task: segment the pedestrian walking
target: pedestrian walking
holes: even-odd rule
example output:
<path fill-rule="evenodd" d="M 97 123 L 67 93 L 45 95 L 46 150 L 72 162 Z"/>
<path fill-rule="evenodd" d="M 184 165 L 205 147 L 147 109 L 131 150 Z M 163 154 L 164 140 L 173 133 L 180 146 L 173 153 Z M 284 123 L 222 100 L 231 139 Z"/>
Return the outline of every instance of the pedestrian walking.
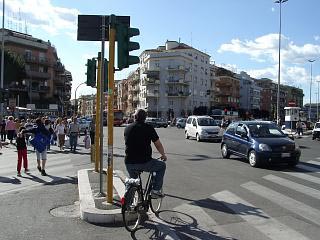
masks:
<path fill-rule="evenodd" d="M 64 149 L 65 139 L 66 127 L 64 123 L 63 123 L 61 118 L 58 118 L 56 127 L 55 128 L 55 132 L 58 137 L 58 145 L 60 149 L 60 151 L 63 151 Z"/>
<path fill-rule="evenodd" d="M 73 116 L 72 121 L 69 126 L 69 130 L 68 130 L 70 141 L 70 145 L 71 151 L 76 152 L 76 148 L 78 139 L 80 136 L 80 128 L 78 123 L 77 122 L 77 118 Z"/>
<path fill-rule="evenodd" d="M 37 159 L 37 168 L 41 174 L 41 175 L 46 176 L 47 174 L 45 170 L 46 163 L 47 159 L 47 149 L 46 147 L 50 140 L 50 133 L 45 127 L 43 122 L 41 118 L 37 118 L 39 119 L 36 119 L 36 127 L 29 130 L 25 130 L 25 133 L 32 133 L 34 134 L 34 138 L 30 142 L 35 148 Z"/>
<path fill-rule="evenodd" d="M 90 123 L 90 133 L 91 145 L 95 144 L 94 143 L 95 133 L 95 115 L 94 115 Z"/>
<path fill-rule="evenodd" d="M 7 131 L 7 137 L 10 141 L 10 144 L 14 143 L 13 142 L 14 137 L 16 130 L 16 124 L 15 124 L 13 116 L 10 116 L 8 119 L 7 123 L 6 124 L 5 130 Z"/>
<path fill-rule="evenodd" d="M 299 120 L 296 124 L 296 133 L 299 135 L 297 136 L 303 135 L 303 130 L 301 120 Z"/>
<path fill-rule="evenodd" d="M 20 128 L 17 134 L 16 142 L 16 146 L 18 154 L 17 165 L 17 176 L 21 177 L 21 173 L 22 161 L 23 159 L 23 166 L 25 170 L 25 173 L 28 173 L 29 171 L 28 167 L 27 150 L 26 138 L 24 133 L 22 131 L 26 129 L 24 127 L 20 127 Z"/>
<path fill-rule="evenodd" d="M 0 122 L 0 127 L 1 141 L 5 142 L 6 138 L 6 123 L 4 119 L 3 119 L 1 123 Z"/>

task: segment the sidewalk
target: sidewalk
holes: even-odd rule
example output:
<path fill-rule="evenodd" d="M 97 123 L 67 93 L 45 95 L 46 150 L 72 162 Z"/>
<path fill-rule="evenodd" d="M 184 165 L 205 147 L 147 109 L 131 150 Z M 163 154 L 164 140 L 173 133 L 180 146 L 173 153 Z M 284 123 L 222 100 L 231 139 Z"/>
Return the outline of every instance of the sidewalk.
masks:
<path fill-rule="evenodd" d="M 91 223 L 101 224 L 108 223 L 117 223 L 122 222 L 121 208 L 120 199 L 124 195 L 125 190 L 124 181 L 125 175 L 120 171 L 113 171 L 113 204 L 108 204 L 106 201 L 106 197 L 99 197 L 98 195 L 100 191 L 100 186 L 99 182 L 100 178 L 100 174 L 94 171 L 94 169 L 83 169 L 78 171 L 78 185 L 79 193 L 80 209 L 80 213 L 81 219 Z M 106 190 L 106 169 L 104 169 L 103 178 L 103 186 Z"/>

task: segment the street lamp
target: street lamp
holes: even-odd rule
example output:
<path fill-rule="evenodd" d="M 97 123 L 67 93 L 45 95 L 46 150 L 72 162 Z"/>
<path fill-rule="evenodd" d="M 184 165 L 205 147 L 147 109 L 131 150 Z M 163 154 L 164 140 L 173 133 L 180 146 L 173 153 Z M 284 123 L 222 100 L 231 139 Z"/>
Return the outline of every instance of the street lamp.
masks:
<path fill-rule="evenodd" d="M 77 103 L 77 99 L 76 94 L 78 89 L 81 85 L 86 84 L 86 82 L 82 82 L 84 83 L 81 83 L 76 87 L 75 92 L 75 102 L 74 111 L 74 115 L 76 115 L 77 111 L 76 112 Z"/>
<path fill-rule="evenodd" d="M 0 85 L 0 89 L 3 89 L 4 87 L 4 26 L 5 8 L 5 0 L 3 0 L 2 13 L 3 14 L 2 19 L 2 40 L 1 63 L 1 74 Z M 0 103 L 0 116 L 2 117 L 4 114 L 4 107 L 3 103 Z"/>
<path fill-rule="evenodd" d="M 278 0 L 274 2 L 277 3 L 279 3 L 280 10 L 279 19 L 279 38 L 278 59 L 279 63 L 278 64 L 278 79 L 277 96 L 277 117 L 277 124 L 279 124 L 280 123 L 279 114 L 280 95 L 280 63 L 281 57 L 280 53 L 281 47 L 281 15 L 282 3 L 289 1 L 287 0 Z"/>
<path fill-rule="evenodd" d="M 310 60 L 312 59 L 307 60 L 310 62 L 310 71 L 311 69 L 310 74 L 310 99 L 309 112 L 308 116 L 309 120 L 310 123 L 311 121 L 311 102 L 312 96 L 311 98 L 312 83 L 312 64 L 315 60 L 316 59 Z"/>
<path fill-rule="evenodd" d="M 319 89 L 319 85 L 320 81 L 317 81 L 318 88 L 317 97 L 317 121 L 319 121 L 319 93 L 320 95 Z"/>

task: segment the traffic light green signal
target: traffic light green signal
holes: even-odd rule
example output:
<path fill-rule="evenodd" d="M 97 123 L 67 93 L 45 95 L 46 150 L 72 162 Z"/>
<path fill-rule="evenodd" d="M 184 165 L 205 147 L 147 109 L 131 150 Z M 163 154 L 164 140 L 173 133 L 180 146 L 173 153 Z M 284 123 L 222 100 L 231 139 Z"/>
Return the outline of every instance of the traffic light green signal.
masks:
<path fill-rule="evenodd" d="M 87 62 L 86 67 L 87 65 L 87 70 L 86 74 L 87 76 L 87 80 L 86 82 L 87 86 L 95 87 L 96 85 L 96 61 L 93 57 L 92 59 L 88 59 Z"/>
<path fill-rule="evenodd" d="M 135 28 L 131 28 L 123 24 L 118 24 L 116 27 L 116 38 L 118 45 L 118 67 L 120 70 L 124 68 L 128 68 L 130 64 L 131 65 L 139 63 L 140 61 L 139 57 L 130 55 L 130 51 L 136 50 L 140 49 L 140 46 L 138 42 L 131 42 L 130 39 L 131 37 L 139 35 L 140 33 L 139 29 Z"/>

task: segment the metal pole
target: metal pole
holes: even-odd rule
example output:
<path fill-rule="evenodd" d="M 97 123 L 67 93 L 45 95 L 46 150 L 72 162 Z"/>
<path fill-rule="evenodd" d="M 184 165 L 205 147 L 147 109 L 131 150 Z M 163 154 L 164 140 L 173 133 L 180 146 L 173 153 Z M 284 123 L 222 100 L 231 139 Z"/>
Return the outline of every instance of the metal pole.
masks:
<path fill-rule="evenodd" d="M 312 95 L 311 97 L 312 85 L 312 63 L 316 60 L 309 60 L 311 59 L 307 60 L 310 62 L 310 73 L 311 71 L 310 78 L 310 101 L 308 118 L 309 118 L 309 122 L 311 122 L 311 103 Z"/>
<path fill-rule="evenodd" d="M 278 78 L 277 95 L 277 107 L 276 112 L 277 110 L 276 117 L 278 119 L 276 119 L 278 126 L 279 124 L 279 117 L 280 93 L 280 84 L 281 64 L 281 10 L 282 2 L 281 0 L 279 1 L 280 9 L 279 26 L 279 36 L 278 53 Z"/>
<path fill-rule="evenodd" d="M 318 93 L 317 106 L 317 121 L 315 122 L 319 121 L 319 93 L 320 95 L 319 90 L 319 83 L 320 81 L 317 81 L 318 85 Z"/>
<path fill-rule="evenodd" d="M 101 80 L 100 82 L 101 73 L 100 75 L 101 69 L 101 62 L 100 53 L 98 53 L 98 65 L 97 84 L 96 104 L 96 116 L 95 120 L 96 124 L 95 125 L 96 129 L 95 140 L 95 171 L 98 172 L 99 172 L 100 157 L 100 125 L 103 125 L 103 122 L 100 122 L 101 118 L 100 119 L 101 110 L 100 112 L 101 107 L 100 102 L 100 98 Z"/>
<path fill-rule="evenodd" d="M 109 29 L 109 49 L 108 82 L 108 172 L 107 174 L 108 178 L 107 187 L 108 185 L 107 192 L 107 203 L 113 203 L 113 133 L 114 113 L 113 109 L 114 97 L 114 69 L 115 47 L 115 35 L 116 37 L 115 20 L 116 16 L 111 14 L 110 18 Z"/>
<path fill-rule="evenodd" d="M 106 29 L 105 20 L 105 16 L 102 16 L 102 29 L 101 52 L 100 61 L 101 65 L 100 78 L 100 127 L 100 166 L 99 170 L 100 178 L 100 193 L 99 191 L 100 196 L 105 196 L 105 194 L 103 190 L 103 121 L 104 101 L 104 61 L 105 41 L 105 33 Z"/>
<path fill-rule="evenodd" d="M 3 0 L 3 5 L 2 10 L 3 14 L 2 21 L 2 40 L 1 57 L 1 76 L 0 89 L 3 89 L 4 85 L 4 27 L 5 9 L 5 0 Z M 1 117 L 4 116 L 4 104 L 2 103 L 0 103 L 0 115 Z"/>

